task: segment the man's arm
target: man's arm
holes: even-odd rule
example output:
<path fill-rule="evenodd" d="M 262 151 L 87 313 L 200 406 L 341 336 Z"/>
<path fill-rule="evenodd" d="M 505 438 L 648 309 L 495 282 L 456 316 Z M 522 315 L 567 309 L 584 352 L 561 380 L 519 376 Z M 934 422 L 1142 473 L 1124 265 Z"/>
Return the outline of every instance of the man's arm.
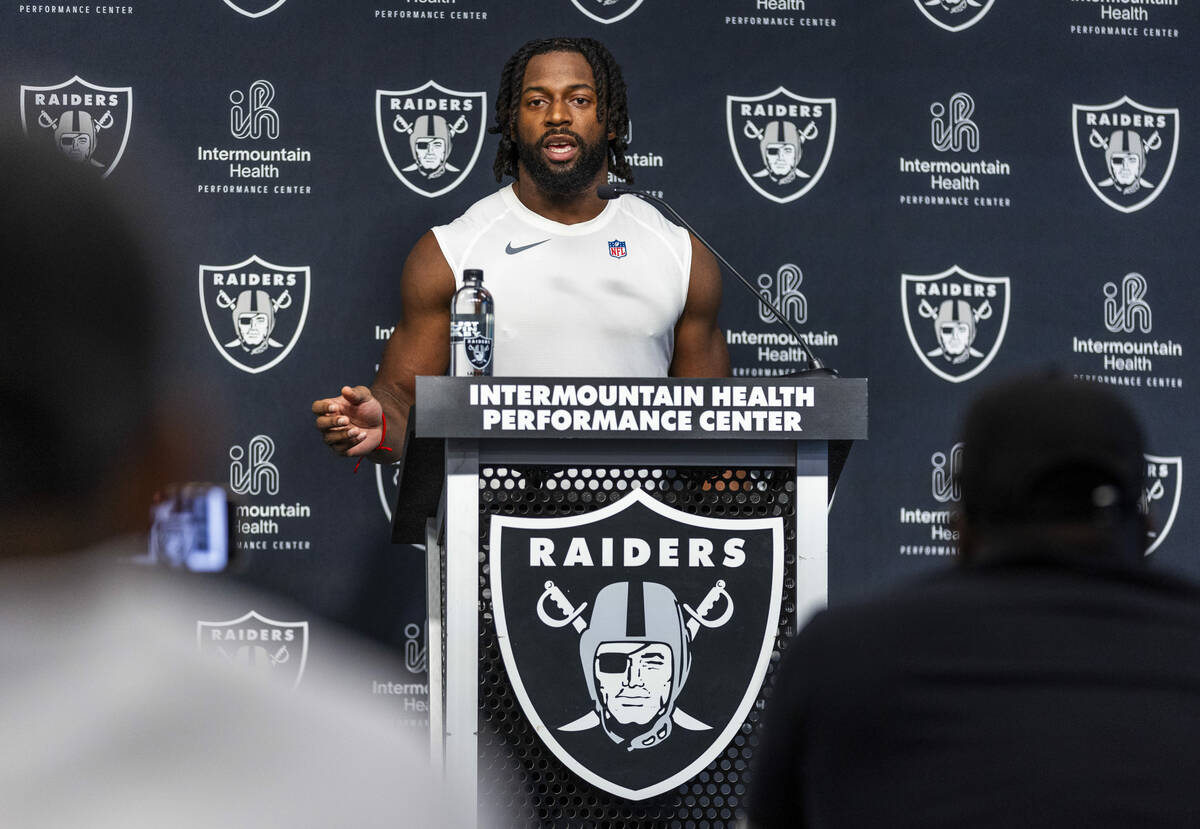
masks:
<path fill-rule="evenodd" d="M 727 377 L 730 373 L 730 361 L 725 339 L 716 321 L 721 301 L 721 279 L 719 267 L 711 253 L 692 236 L 692 262 L 687 296 L 684 309 L 675 327 L 674 356 L 668 373 L 674 377 Z"/>
<path fill-rule="evenodd" d="M 373 386 L 342 387 L 341 396 L 314 401 L 312 408 L 318 429 L 329 446 L 340 455 L 355 457 L 368 456 L 376 462 L 390 463 L 398 460 L 409 412 L 414 400 L 416 375 L 444 375 L 449 362 L 449 321 L 450 305 L 455 289 L 455 277 L 431 230 L 422 236 L 407 258 L 401 276 L 402 313 L 386 346 Z M 387 441 L 393 452 L 379 450 L 385 416 L 388 435 Z"/>

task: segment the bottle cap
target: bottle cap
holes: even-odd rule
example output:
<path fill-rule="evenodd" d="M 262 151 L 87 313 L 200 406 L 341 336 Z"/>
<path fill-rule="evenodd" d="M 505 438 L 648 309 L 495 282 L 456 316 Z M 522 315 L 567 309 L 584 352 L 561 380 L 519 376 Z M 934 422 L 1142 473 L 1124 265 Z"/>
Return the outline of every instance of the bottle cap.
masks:
<path fill-rule="evenodd" d="M 482 281 L 483 277 L 483 271 L 480 269 L 465 269 L 463 273 L 464 277 L 464 281 Z"/>

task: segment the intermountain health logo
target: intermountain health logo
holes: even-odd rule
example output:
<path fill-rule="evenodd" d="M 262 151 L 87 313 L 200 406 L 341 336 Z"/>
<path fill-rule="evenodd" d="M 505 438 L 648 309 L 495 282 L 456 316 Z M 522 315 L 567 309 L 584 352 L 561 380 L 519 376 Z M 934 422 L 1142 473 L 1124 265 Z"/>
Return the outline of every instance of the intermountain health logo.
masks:
<path fill-rule="evenodd" d="M 799 96 L 780 86 L 775 91 L 757 96 L 727 96 L 727 130 L 733 157 L 744 178 L 754 190 L 767 199 L 782 204 L 798 199 L 814 187 L 826 169 L 834 144 L 836 129 L 836 100 L 832 98 L 819 99 Z"/>
<path fill-rule="evenodd" d="M 23 130 L 31 139 L 52 141 L 65 157 L 76 163 L 97 170 L 102 177 L 107 177 L 113 172 L 123 156 L 129 136 L 132 116 L 132 87 L 100 87 L 76 75 L 64 83 L 48 86 L 21 85 L 20 113 Z"/>
<path fill-rule="evenodd" d="M 414 674 L 426 673 L 428 669 L 428 651 L 425 642 L 424 626 L 415 622 L 411 622 L 406 625 L 404 630 L 405 642 L 404 657 L 406 670 Z"/>
<path fill-rule="evenodd" d="M 268 550 L 309 550 L 312 542 L 307 538 L 281 538 L 282 532 L 296 525 L 289 519 L 311 519 L 311 506 L 298 502 L 261 503 L 262 496 L 277 496 L 281 489 L 280 467 L 274 462 L 276 443 L 269 435 L 259 434 L 250 438 L 245 445 L 235 444 L 229 448 L 229 489 L 239 497 L 236 508 L 237 547 L 239 551 Z"/>
<path fill-rule="evenodd" d="M 309 180 L 299 178 L 308 175 L 312 159 L 312 151 L 280 139 L 289 132 L 284 127 L 275 85 L 269 80 L 261 78 L 228 91 L 219 111 L 205 127 L 197 127 L 195 131 L 204 143 L 197 146 L 196 159 L 203 164 L 204 176 L 212 176 L 219 181 L 199 183 L 196 191 L 203 193 L 277 195 L 311 195 L 312 186 Z"/>
<path fill-rule="evenodd" d="M 954 443 L 947 451 L 939 448 L 929 456 L 930 494 L 934 505 L 915 507 L 900 507 L 899 520 L 904 541 L 898 551 L 905 556 L 951 556 L 957 553 L 958 534 L 952 525 L 961 500 L 960 477 L 964 443 Z M 909 525 L 914 526 L 919 534 L 908 535 L 908 531 L 902 528 Z"/>
<path fill-rule="evenodd" d="M 310 270 L 308 266 L 278 266 L 253 255 L 242 262 L 225 266 L 201 265 L 199 269 L 199 293 L 202 312 L 211 341 L 223 358 L 240 370 L 253 374 L 264 372 L 279 364 L 292 350 L 299 338 L 306 320 L 310 294 Z"/>
<path fill-rule="evenodd" d="M 964 382 L 981 373 L 991 362 L 998 352 L 1007 329 L 1010 303 L 1010 278 L 973 275 L 956 265 L 945 271 L 929 275 L 902 275 L 902 313 L 910 342 L 923 364 L 938 377 L 953 383 Z"/>
<path fill-rule="evenodd" d="M 781 265 L 772 272 L 760 273 L 755 280 L 758 291 L 763 301 L 757 304 L 757 315 L 761 324 L 757 330 L 727 330 L 725 335 L 734 363 L 732 376 L 777 376 L 789 374 L 807 366 L 807 357 L 800 343 L 778 320 L 769 303 L 782 313 L 786 321 L 797 327 L 808 323 L 810 316 L 809 300 L 802 289 L 805 276 L 800 266 L 789 262 Z M 839 334 L 825 330 L 800 332 L 805 342 L 822 357 L 829 356 L 825 350 L 839 345 Z"/>
<path fill-rule="evenodd" d="M 1136 212 L 1153 202 L 1165 188 L 1173 172 L 1179 140 L 1179 108 L 1158 108 L 1141 105 L 1127 96 L 1106 105 L 1073 105 L 1072 127 L 1077 160 L 1090 188 L 1105 204 L 1124 213 Z"/>
<path fill-rule="evenodd" d="M 570 0 L 576 9 L 591 19 L 604 24 L 611 24 L 628 17 L 641 6 L 643 0 Z"/>
<path fill-rule="evenodd" d="M 479 155 L 485 130 L 486 92 L 455 92 L 431 80 L 419 87 L 400 91 L 376 90 L 376 118 L 378 134 L 385 157 L 391 169 L 404 184 L 418 194 L 431 198 L 441 196 L 457 187 L 470 172 Z"/>
<path fill-rule="evenodd" d="M 1097 294 L 1097 321 L 1102 321 L 1106 333 L 1098 336 L 1071 335 L 1071 352 L 1076 355 L 1086 355 L 1077 368 L 1076 378 L 1110 385 L 1137 388 L 1182 389 L 1185 381 L 1179 374 L 1184 353 L 1183 345 L 1172 338 L 1151 338 L 1155 321 L 1150 299 L 1150 285 L 1146 277 L 1137 272 L 1128 272 L 1118 280 L 1105 282 Z"/>
<path fill-rule="evenodd" d="M 308 646 L 308 621 L 287 622 L 275 621 L 252 610 L 241 617 L 223 622 L 197 621 L 197 641 L 200 652 L 288 681 L 293 688 L 297 687 L 305 671 Z"/>
<path fill-rule="evenodd" d="M 634 172 L 640 189 L 660 198 L 663 198 L 663 191 L 647 185 L 646 175 L 657 176 L 658 172 L 649 172 L 653 170 L 660 170 L 666 165 L 664 156 L 643 146 L 640 141 L 635 149 L 633 137 L 634 133 L 632 120 L 630 120 L 626 134 L 627 147 L 625 153 L 625 159 Z M 608 184 L 618 184 L 624 181 L 610 170 L 607 177 Z M 655 184 L 651 180 L 650 185 Z"/>
<path fill-rule="evenodd" d="M 495 622 L 507 673 L 524 712 L 550 750 L 579 777 L 615 795 L 638 801 L 675 788 L 712 762 L 741 728 L 765 677 L 777 629 L 783 582 L 783 524 L 781 518 L 734 520 L 695 516 L 674 510 L 638 488 L 614 504 L 588 514 L 551 519 L 492 516 L 490 528 L 490 572 Z"/>
<path fill-rule="evenodd" d="M 1150 555 L 1161 546 L 1171 531 L 1177 515 L 1180 502 L 1182 485 L 1182 458 L 1178 456 L 1169 457 L 1146 454 L 1147 473 L 1139 506 L 1143 514 L 1149 515 L 1151 528 L 1147 532 L 1147 546 L 1145 554 Z"/>
<path fill-rule="evenodd" d="M 899 160 L 900 173 L 905 174 L 905 186 L 914 188 L 900 196 L 900 204 L 972 207 L 1011 207 L 1011 197 L 996 192 L 998 184 L 1002 187 L 1011 175 L 1011 165 L 998 157 L 980 158 L 981 131 L 976 119 L 976 99 L 967 93 L 959 91 L 942 100 L 936 100 L 928 105 L 929 120 L 928 137 L 931 150 L 938 155 L 928 155 L 918 152 L 909 157 L 901 156 Z M 919 187 L 926 192 L 915 192 Z"/>
<path fill-rule="evenodd" d="M 918 9 L 931 21 L 941 28 L 953 32 L 959 32 L 971 27 L 981 20 L 992 7 L 994 0 L 913 0 Z"/>

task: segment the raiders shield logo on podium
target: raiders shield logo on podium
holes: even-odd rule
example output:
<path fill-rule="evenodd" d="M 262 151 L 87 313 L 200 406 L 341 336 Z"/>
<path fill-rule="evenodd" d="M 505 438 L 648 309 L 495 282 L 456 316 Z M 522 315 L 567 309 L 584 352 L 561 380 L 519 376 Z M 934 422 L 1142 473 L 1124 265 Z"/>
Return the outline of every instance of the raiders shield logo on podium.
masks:
<path fill-rule="evenodd" d="M 761 687 L 777 632 L 783 581 L 784 538 L 782 517 L 740 520 L 695 516 L 671 508 L 638 488 L 616 503 L 587 514 L 561 518 L 491 517 L 490 576 L 495 623 L 505 668 L 526 717 L 555 756 L 576 775 L 609 793 L 639 801 L 672 789 L 700 772 L 723 751 L 745 720 Z"/>

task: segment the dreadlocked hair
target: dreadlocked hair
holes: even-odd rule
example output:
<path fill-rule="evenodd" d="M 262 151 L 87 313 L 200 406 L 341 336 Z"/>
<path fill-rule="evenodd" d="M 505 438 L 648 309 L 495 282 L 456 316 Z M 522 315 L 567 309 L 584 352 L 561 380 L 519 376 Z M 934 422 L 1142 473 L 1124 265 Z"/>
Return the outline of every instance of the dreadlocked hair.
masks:
<path fill-rule="evenodd" d="M 488 129 L 488 133 L 499 135 L 499 144 L 493 168 L 497 182 L 502 182 L 504 175 L 518 176 L 518 153 L 514 137 L 525 70 L 530 59 L 537 55 L 553 52 L 577 52 L 589 62 L 595 80 L 597 97 L 597 116 L 616 137 L 608 141 L 609 171 L 629 183 L 633 183 L 633 173 L 625 155 L 628 145 L 629 123 L 626 86 L 619 66 L 604 44 L 589 38 L 550 38 L 529 41 L 508 59 L 502 71 L 495 107 L 495 121 Z"/>

